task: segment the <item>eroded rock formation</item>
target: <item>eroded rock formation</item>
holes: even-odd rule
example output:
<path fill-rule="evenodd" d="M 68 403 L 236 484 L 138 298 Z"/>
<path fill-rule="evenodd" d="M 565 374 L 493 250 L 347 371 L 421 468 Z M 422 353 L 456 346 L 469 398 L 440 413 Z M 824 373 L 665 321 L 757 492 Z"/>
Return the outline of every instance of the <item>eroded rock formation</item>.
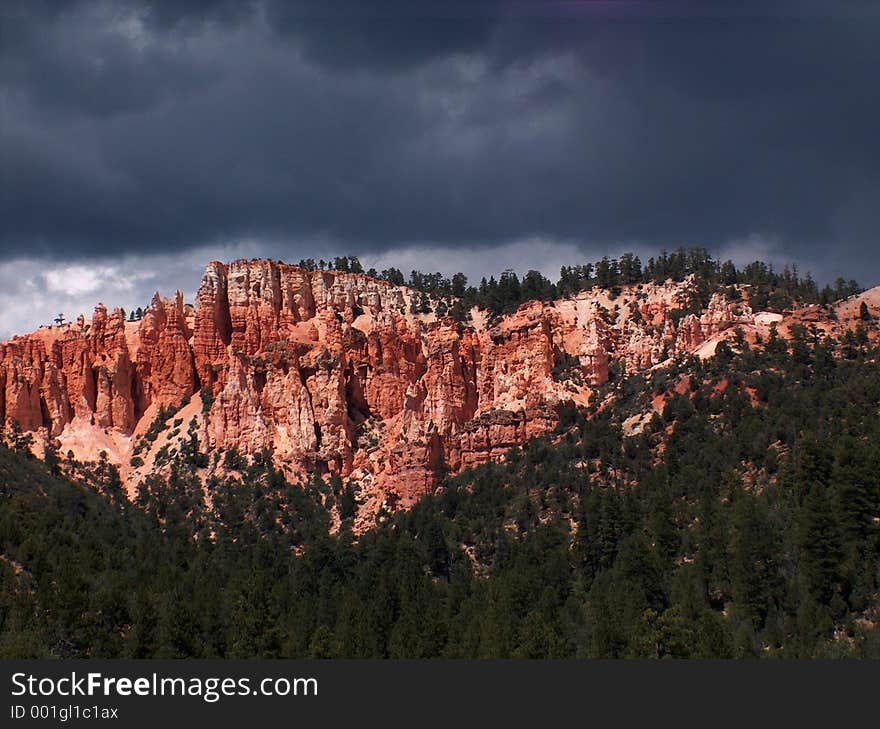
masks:
<path fill-rule="evenodd" d="M 236 449 L 245 455 L 269 451 L 277 465 L 294 477 L 317 469 L 357 480 L 368 515 L 383 505 L 409 505 L 432 488 L 438 469 L 456 471 L 504 456 L 508 449 L 554 428 L 564 404 L 587 405 L 595 389 L 607 382 L 614 365 L 634 373 L 681 354 L 711 355 L 716 343 L 740 327 L 759 329 L 765 324 L 744 302 L 732 302 L 717 293 L 700 315 L 675 316 L 687 302 L 688 283 L 629 287 L 613 300 L 606 292 L 592 291 L 552 303 L 530 302 L 510 316 L 490 322 L 475 310 L 473 327 L 462 326 L 450 319 L 411 313 L 412 291 L 361 275 L 307 270 L 267 260 L 208 264 L 193 308 L 185 306 L 180 292 L 171 301 L 155 297 L 141 322 L 125 322 L 122 313 L 97 306 L 91 321 L 45 328 L 0 345 L 0 420 L 60 441 L 62 448 L 85 449 L 91 439 L 103 445 L 130 483 L 144 476 L 144 468 L 129 464 L 136 443 L 161 406 L 175 409 L 195 394 L 206 406 L 191 408 L 204 451 Z"/>

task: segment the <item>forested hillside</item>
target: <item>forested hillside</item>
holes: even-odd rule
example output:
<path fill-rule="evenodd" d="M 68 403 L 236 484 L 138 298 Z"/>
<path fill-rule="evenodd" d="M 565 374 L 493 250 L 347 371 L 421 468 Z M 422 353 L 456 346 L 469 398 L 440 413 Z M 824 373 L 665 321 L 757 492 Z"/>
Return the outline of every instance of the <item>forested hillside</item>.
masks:
<path fill-rule="evenodd" d="M 410 511 L 378 516 L 376 527 L 355 540 L 350 532 L 357 484 L 315 475 L 305 486 L 287 484 L 268 459 L 227 456 L 236 477 L 200 485 L 196 450 L 175 455 L 170 476 L 150 479 L 133 504 L 122 497 L 111 469 L 69 480 L 63 463 L 33 459 L 24 445 L 0 448 L 0 655 L 74 657 L 350 656 L 355 657 L 880 657 L 880 371 L 878 351 L 862 333 L 832 341 L 800 328 L 790 341 L 775 337 L 759 346 L 722 344 L 712 360 L 690 359 L 640 376 L 618 375 L 605 385 L 589 410 L 566 410 L 556 432 L 509 453 L 505 463 L 485 465 L 451 478 Z"/>
<path fill-rule="evenodd" d="M 596 288 L 610 291 L 613 299 L 620 293 L 621 287 L 652 283 L 680 282 L 693 275 L 696 285 L 692 305 L 695 311 L 705 306 L 713 292 L 740 285 L 750 287 L 750 300 L 754 309 L 780 312 L 796 303 L 804 304 L 819 303 L 825 305 L 859 292 L 857 281 L 840 279 L 820 289 L 809 272 L 802 276 L 795 266 L 785 267 L 780 273 L 764 262 L 754 261 L 739 269 L 732 261 L 718 261 L 703 247 L 682 247 L 670 252 L 664 251 L 643 263 L 635 253 L 624 253 L 618 258 L 604 257 L 598 261 L 560 268 L 560 278 L 554 283 L 538 271 L 530 270 L 520 279 L 513 270 L 505 270 L 497 276 L 483 277 L 478 285 L 468 285 L 468 277 L 459 272 L 449 278 L 438 272 L 429 274 L 413 269 L 408 278 L 397 268 L 365 270 L 356 256 L 338 257 L 331 261 L 300 260 L 298 265 L 306 270 L 333 270 L 343 272 L 361 273 L 395 285 L 404 285 L 421 292 L 423 296 L 413 301 L 414 312 L 425 313 L 432 311 L 466 322 L 472 307 L 477 306 L 495 316 L 512 313 L 522 303 L 535 300 L 548 301 Z"/>

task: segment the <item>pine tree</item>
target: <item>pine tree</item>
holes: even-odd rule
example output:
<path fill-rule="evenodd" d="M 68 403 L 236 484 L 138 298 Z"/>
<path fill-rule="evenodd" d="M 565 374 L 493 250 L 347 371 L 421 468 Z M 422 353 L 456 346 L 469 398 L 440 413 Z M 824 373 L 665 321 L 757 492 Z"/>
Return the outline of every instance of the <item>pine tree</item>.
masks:
<path fill-rule="evenodd" d="M 840 567 L 842 555 L 839 526 L 834 516 L 834 509 L 826 486 L 817 482 L 811 486 L 802 507 L 798 532 L 798 544 L 801 560 L 800 572 L 807 593 L 820 605 L 829 605 L 833 596 L 838 592 L 841 578 Z"/>
<path fill-rule="evenodd" d="M 736 495 L 732 522 L 733 540 L 733 549 L 730 562 L 732 595 L 739 614 L 748 621 L 753 630 L 762 628 L 771 603 L 779 578 L 776 568 L 773 540 L 773 531 L 764 507 L 754 495 L 740 490 Z"/>

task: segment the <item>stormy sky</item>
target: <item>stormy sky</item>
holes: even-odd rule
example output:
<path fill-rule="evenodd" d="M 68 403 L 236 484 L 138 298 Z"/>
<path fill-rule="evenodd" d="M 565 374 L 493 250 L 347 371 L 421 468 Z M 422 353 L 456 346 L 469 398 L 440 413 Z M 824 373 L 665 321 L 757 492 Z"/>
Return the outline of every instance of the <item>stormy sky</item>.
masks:
<path fill-rule="evenodd" d="M 131 308 L 180 287 L 191 297 L 207 260 L 259 256 L 288 260 L 358 254 L 366 265 L 484 274 L 538 268 L 555 280 L 560 266 L 632 250 L 645 257 L 681 245 L 704 245 L 719 257 L 796 264 L 824 282 L 843 275 L 867 286 L 880 283 L 880 99 L 880 5 L 868 2 L 538 2 L 520 1 L 364 2 L 271 0 L 105 1 L 4 0 L 0 6 L 0 336 L 28 330 L 57 314 L 90 313 L 95 301 Z"/>

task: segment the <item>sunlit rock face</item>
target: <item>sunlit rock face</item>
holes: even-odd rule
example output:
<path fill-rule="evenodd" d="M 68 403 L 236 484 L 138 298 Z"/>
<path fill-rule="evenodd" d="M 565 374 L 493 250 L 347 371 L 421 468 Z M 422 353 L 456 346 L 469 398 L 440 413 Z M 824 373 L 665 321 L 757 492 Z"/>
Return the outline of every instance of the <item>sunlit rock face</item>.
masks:
<path fill-rule="evenodd" d="M 822 326 L 845 326 L 846 317 L 795 312 L 786 318 L 751 312 L 747 294 L 735 303 L 716 293 L 702 312 L 673 316 L 688 300 L 690 282 L 625 287 L 616 298 L 596 289 L 550 303 L 529 302 L 510 315 L 492 320 L 475 309 L 472 326 L 412 311 L 413 291 L 359 274 L 308 270 L 264 259 L 208 264 L 193 307 L 185 305 L 181 293 L 166 301 L 156 295 L 140 322 L 125 321 L 122 311 L 97 306 L 91 320 L 44 328 L 0 345 L 0 422 L 34 432 L 86 458 L 103 449 L 131 483 L 143 477 L 151 462 L 148 456 L 143 467 L 129 464 L 136 443 L 162 408 L 185 408 L 187 422 L 194 420 L 202 449 L 209 454 L 234 448 L 244 455 L 267 453 L 292 478 L 316 471 L 337 473 L 359 483 L 362 520 L 369 520 L 380 508 L 406 507 L 433 488 L 438 471 L 457 471 L 503 457 L 510 448 L 553 430 L 565 405 L 587 405 L 597 389 L 609 380 L 613 366 L 632 373 L 658 366 L 676 356 L 711 356 L 716 344 L 741 329 L 748 338 L 776 327 L 784 333 L 787 319 L 807 319 Z M 840 312 L 856 317 L 859 302 Z"/>

